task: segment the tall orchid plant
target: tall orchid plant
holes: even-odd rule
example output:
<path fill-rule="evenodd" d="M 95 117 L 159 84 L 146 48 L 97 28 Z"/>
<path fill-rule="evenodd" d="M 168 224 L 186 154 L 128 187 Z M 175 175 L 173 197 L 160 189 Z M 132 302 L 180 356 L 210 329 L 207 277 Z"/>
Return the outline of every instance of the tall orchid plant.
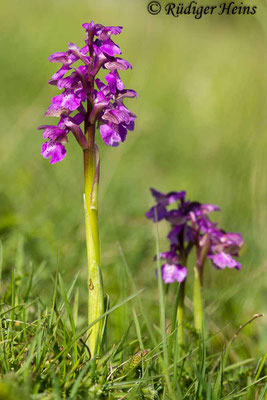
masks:
<path fill-rule="evenodd" d="M 125 141 L 128 131 L 133 131 L 136 117 L 123 103 L 124 99 L 138 97 L 134 90 L 125 88 L 118 72 L 133 68 L 130 63 L 118 56 L 121 52 L 119 46 L 112 41 L 111 36 L 121 34 L 122 26 L 105 26 L 91 22 L 82 25 L 86 32 L 85 45 L 81 48 L 70 42 L 67 51 L 53 53 L 48 61 L 61 63 L 61 68 L 49 79 L 49 84 L 56 86 L 63 92 L 52 98 L 52 103 L 46 112 L 45 116 L 60 117 L 57 125 L 41 125 L 38 129 L 43 131 L 44 142 L 40 153 L 53 164 L 65 159 L 69 132 L 72 133 L 83 151 L 84 167 L 84 200 L 88 269 L 88 322 L 91 327 L 88 338 L 88 344 L 92 357 L 99 352 L 104 331 L 103 320 L 95 323 L 105 311 L 104 294 L 101 271 L 98 219 L 98 194 L 100 163 L 99 151 L 96 142 L 96 131 L 97 127 L 105 144 L 114 147 Z M 203 326 L 203 306 L 202 293 L 204 264 L 208 258 L 217 269 L 232 268 L 241 269 L 241 264 L 235 259 L 244 243 L 240 234 L 226 232 L 208 218 L 210 213 L 219 210 L 218 206 L 185 200 L 186 191 L 165 194 L 151 188 L 156 204 L 145 215 L 154 222 L 165 220 L 171 225 L 168 237 L 170 247 L 168 251 L 160 253 L 159 257 L 165 261 L 161 268 L 162 278 L 166 284 L 177 282 L 181 283 L 177 305 L 177 318 L 181 326 L 178 332 L 180 345 L 184 340 L 183 328 L 185 285 L 188 268 L 188 257 L 192 250 L 196 250 L 196 265 L 194 269 L 194 317 L 196 329 L 200 332 Z M 96 77 L 102 69 L 106 71 L 105 82 Z"/>
<path fill-rule="evenodd" d="M 38 129 L 43 130 L 43 137 L 48 140 L 42 145 L 41 153 L 52 165 L 64 159 L 66 155 L 66 150 L 65 146 L 68 141 L 68 133 L 72 133 L 83 150 L 84 166 L 84 181 L 85 187 L 84 202 L 88 264 L 88 289 L 89 293 L 88 308 L 88 321 L 90 325 L 104 313 L 104 294 L 101 271 L 98 219 L 99 152 L 95 141 L 96 131 L 98 127 L 103 141 L 110 146 L 116 146 L 125 141 L 128 131 L 133 131 L 136 116 L 123 104 L 124 98 L 133 98 L 137 96 L 134 90 L 125 89 L 118 72 L 133 68 L 129 62 L 117 56 L 121 53 L 120 47 L 112 41 L 111 36 L 120 34 L 123 28 L 119 26 L 105 26 L 91 22 L 82 25 L 86 32 L 85 45 L 82 49 L 70 41 L 67 52 L 56 52 L 49 57 L 49 61 L 63 64 L 50 80 L 49 84 L 57 86 L 63 92 L 52 98 L 52 104 L 45 113 L 46 116 L 59 117 L 58 125 L 42 125 Z M 92 356 L 99 352 L 103 331 L 103 323 L 95 323 L 89 332 L 88 345 Z M 101 69 L 107 72 L 104 83 L 97 76 Z M 80 127 L 84 123 L 84 130 Z"/>
<path fill-rule="evenodd" d="M 208 258 L 216 269 L 235 268 L 239 271 L 241 264 L 234 258 L 239 256 L 239 251 L 245 242 L 239 233 L 228 233 L 218 227 L 218 224 L 211 221 L 208 215 L 212 212 L 221 210 L 218 206 L 210 204 L 202 204 L 198 202 L 192 202 L 185 199 L 186 191 L 176 192 L 171 192 L 167 194 L 161 193 L 154 189 L 150 189 L 156 203 L 146 214 L 146 217 L 154 222 L 158 222 L 164 220 L 170 224 L 170 230 L 167 237 L 170 244 L 169 251 L 160 253 L 160 258 L 166 261 L 161 267 L 162 279 L 167 284 L 172 283 L 176 281 L 181 283 L 179 297 L 177 315 L 177 319 L 180 325 L 179 341 L 182 345 L 184 340 L 183 327 L 185 284 L 187 275 L 187 269 L 188 256 L 194 248 L 196 252 L 196 265 L 194 269 L 194 319 L 196 329 L 200 332 L 203 326 L 203 307 L 202 292 L 204 264 Z"/>

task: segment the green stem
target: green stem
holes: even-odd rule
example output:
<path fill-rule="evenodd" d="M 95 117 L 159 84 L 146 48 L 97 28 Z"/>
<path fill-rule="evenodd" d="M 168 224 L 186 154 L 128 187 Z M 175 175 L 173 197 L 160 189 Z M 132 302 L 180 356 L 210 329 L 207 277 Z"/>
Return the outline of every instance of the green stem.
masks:
<path fill-rule="evenodd" d="M 177 323 L 178 327 L 177 336 L 178 345 L 179 347 L 184 345 L 185 338 L 184 333 L 184 306 L 185 288 L 185 284 L 186 280 L 184 280 L 180 285 L 178 298 L 177 317 Z"/>
<path fill-rule="evenodd" d="M 200 333 L 202 332 L 203 328 L 204 316 L 203 305 L 202 284 L 202 275 L 203 269 L 195 266 L 194 271 L 194 296 L 193 300 L 194 310 L 194 323 L 196 330 Z"/>
<path fill-rule="evenodd" d="M 169 362 L 171 359 L 171 357 L 173 349 L 173 345 L 175 342 L 174 332 L 176 327 L 177 319 L 177 313 L 179 297 L 180 288 L 180 284 L 177 283 L 176 286 L 176 293 L 174 306 L 172 319 L 171 326 L 171 331 L 172 333 L 169 340 L 168 355 Z"/>
<path fill-rule="evenodd" d="M 86 238 L 87 249 L 88 269 L 88 291 L 89 295 L 88 300 L 88 324 L 90 324 L 98 318 L 104 313 L 104 296 L 102 279 L 100 267 L 100 249 L 98 223 L 98 207 L 97 203 L 98 187 L 98 180 L 96 176 L 96 155 L 94 138 L 95 140 L 95 125 L 90 125 L 86 131 L 86 138 L 90 148 L 84 150 L 84 179 L 85 189 L 84 202 L 85 216 Z M 88 344 L 92 357 L 99 352 L 102 338 L 103 320 L 93 325 L 89 333 Z"/>

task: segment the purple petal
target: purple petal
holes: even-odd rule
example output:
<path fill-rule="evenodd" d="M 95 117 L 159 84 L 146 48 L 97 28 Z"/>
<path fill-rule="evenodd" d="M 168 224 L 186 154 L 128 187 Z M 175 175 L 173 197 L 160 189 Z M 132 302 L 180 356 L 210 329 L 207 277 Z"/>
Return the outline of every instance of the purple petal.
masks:
<path fill-rule="evenodd" d="M 130 121 L 127 125 L 126 127 L 128 129 L 126 130 L 133 131 L 135 127 L 135 122 L 134 121 Z"/>
<path fill-rule="evenodd" d="M 73 118 L 72 116 L 72 120 L 75 124 L 80 125 L 85 119 L 85 115 L 84 115 L 81 113 L 77 113 Z"/>
<path fill-rule="evenodd" d="M 137 94 L 137 92 L 131 89 L 125 89 L 127 90 L 122 90 L 116 97 L 117 100 L 120 100 L 124 98 L 131 98 L 138 97 Z"/>
<path fill-rule="evenodd" d="M 95 29 L 95 25 L 93 21 L 89 22 L 91 23 L 86 23 L 82 24 L 82 27 L 87 31 L 94 31 Z"/>
<path fill-rule="evenodd" d="M 160 255 L 160 259 L 165 259 L 171 262 L 176 264 L 180 262 L 179 256 L 177 254 L 177 248 L 173 246 L 172 246 L 171 250 L 166 252 L 161 252 Z"/>
<path fill-rule="evenodd" d="M 44 125 L 37 128 L 41 130 L 44 129 L 43 136 L 44 139 L 48 139 L 53 140 L 57 139 L 58 137 L 62 135 L 66 135 L 68 133 L 66 130 L 62 129 L 57 126 Z"/>
<path fill-rule="evenodd" d="M 124 142 L 126 139 L 127 133 L 127 129 L 121 124 L 119 124 L 118 127 L 118 132 L 120 136 L 121 140 L 121 142 Z"/>
<path fill-rule="evenodd" d="M 167 220 L 173 225 L 184 225 L 187 221 L 187 215 L 184 215 L 182 208 L 177 210 L 173 210 L 169 211 L 167 216 L 166 217 Z"/>
<path fill-rule="evenodd" d="M 132 69 L 132 65 L 127 61 L 123 59 L 119 58 L 114 58 L 116 59 L 106 62 L 104 65 L 105 68 L 111 70 L 123 70 Z"/>
<path fill-rule="evenodd" d="M 57 85 L 57 81 L 62 78 L 69 69 L 69 66 L 67 65 L 63 65 L 51 78 L 48 82 L 49 84 L 53 85 Z"/>
<path fill-rule="evenodd" d="M 162 273 L 162 278 L 163 280 L 166 284 L 170 283 L 174 283 L 175 281 L 179 282 L 183 282 L 185 279 L 187 275 L 187 270 L 184 266 L 177 264 L 169 264 L 167 263 L 163 265 L 161 269 Z"/>
<path fill-rule="evenodd" d="M 231 268 L 241 269 L 241 264 L 231 257 L 232 256 L 221 251 L 221 253 L 213 255 L 208 255 L 208 258 L 211 259 L 211 260 L 216 268 L 221 269 L 225 269 L 226 267 Z"/>
<path fill-rule="evenodd" d="M 107 99 L 102 91 L 100 91 L 95 94 L 94 105 L 92 111 L 91 111 L 89 119 L 91 123 L 95 123 L 95 122 L 104 109 L 106 109 L 109 103 L 109 100 Z M 114 118 L 113 120 L 109 119 L 110 122 L 115 122 L 116 124 L 116 119 Z"/>
<path fill-rule="evenodd" d="M 52 104 L 47 110 L 45 114 L 45 116 L 60 117 L 63 113 L 67 115 L 68 114 L 72 111 L 66 109 L 62 107 L 56 107 Z"/>
<path fill-rule="evenodd" d="M 63 160 L 66 154 L 66 150 L 64 146 L 60 143 L 59 143 L 52 141 L 48 141 L 50 142 L 46 142 L 42 145 L 41 152 L 41 153 L 43 157 L 49 159 L 51 156 L 49 163 L 52 164 L 56 163 Z"/>
<path fill-rule="evenodd" d="M 100 50 L 104 53 L 110 56 L 114 56 L 117 54 L 121 54 L 121 51 L 119 46 L 114 43 L 111 39 L 108 40 L 103 42 L 103 44 L 100 44 Z"/>
<path fill-rule="evenodd" d="M 197 217 L 198 216 L 202 215 L 201 207 L 201 203 L 195 201 L 191 202 L 192 201 L 186 201 L 188 202 L 184 202 L 182 208 L 183 214 L 188 216 L 189 219 L 191 219 L 190 213 L 194 213 Z"/>
<path fill-rule="evenodd" d="M 117 90 L 120 91 L 121 91 L 124 89 L 124 85 L 117 72 L 118 71 L 111 71 L 105 78 L 108 83 L 108 86 L 111 92 L 111 93 L 116 94 Z"/>
<path fill-rule="evenodd" d="M 113 123 L 113 125 L 106 124 L 100 126 L 100 131 L 102 138 L 106 144 L 113 147 L 118 146 L 118 144 L 122 141 L 120 135 L 117 128 L 116 130 Z"/>
<path fill-rule="evenodd" d="M 182 231 L 184 227 L 183 225 L 178 225 L 180 226 L 174 226 L 169 233 L 167 237 L 171 244 L 172 244 L 179 245 L 178 236 Z"/>
<path fill-rule="evenodd" d="M 201 204 L 200 208 L 203 213 L 203 214 L 207 214 L 215 211 L 219 211 L 220 209 L 221 208 L 216 205 L 210 204 Z"/>
<path fill-rule="evenodd" d="M 98 89 L 102 91 L 106 86 L 100 79 L 96 78 L 95 80 L 96 86 L 97 84 Z"/>
<path fill-rule="evenodd" d="M 99 68 L 99 65 L 101 65 L 107 61 L 108 60 L 107 57 L 101 50 L 98 46 L 97 44 L 93 43 L 93 49 L 95 56 L 96 59 L 95 62 L 94 70 L 95 68 L 94 75 Z M 100 45 L 101 43 L 102 42 L 97 43 Z"/>
<path fill-rule="evenodd" d="M 194 228 L 193 230 L 190 226 L 186 225 L 184 231 L 184 240 L 189 243 L 194 244 L 196 243 L 197 233 Z"/>
<path fill-rule="evenodd" d="M 87 93 L 85 89 L 77 88 L 79 89 L 74 89 L 74 95 L 81 101 L 79 102 L 83 102 L 85 101 L 87 97 Z"/>
<path fill-rule="evenodd" d="M 63 78 L 58 80 L 57 86 L 60 90 L 64 88 L 65 89 L 75 89 L 82 88 L 82 82 L 81 84 L 80 79 L 75 73 L 73 76 L 73 74 L 68 77 Z"/>
<path fill-rule="evenodd" d="M 170 192 L 166 194 L 160 192 L 152 188 L 150 189 L 151 193 L 158 203 L 160 203 L 164 205 L 169 205 L 179 200 L 184 199 L 186 193 L 185 191 L 177 192 Z"/>
<path fill-rule="evenodd" d="M 66 91 L 59 95 L 52 98 L 52 103 L 54 107 L 56 110 L 62 108 L 72 111 L 76 110 L 76 109 L 80 106 L 81 100 L 73 91 L 67 90 Z"/>
<path fill-rule="evenodd" d="M 64 65 L 70 65 L 79 59 L 75 56 L 76 55 L 71 54 L 67 51 L 68 52 L 57 52 L 50 55 L 48 59 L 49 59 L 50 62 L 59 62 L 63 64 Z"/>
<path fill-rule="evenodd" d="M 117 90 L 117 81 L 116 74 L 112 72 L 108 74 L 105 78 L 108 83 L 109 88 L 111 92 L 115 94 Z"/>
<path fill-rule="evenodd" d="M 121 33 L 123 28 L 122 26 L 109 26 L 105 27 L 102 25 L 96 25 L 96 31 L 95 33 L 98 38 L 102 40 L 108 39 L 111 35 L 117 35 Z"/>
<path fill-rule="evenodd" d="M 224 252 L 233 255 L 238 256 L 238 253 L 244 244 L 244 241 L 241 235 L 237 233 L 225 233 L 224 231 L 217 229 L 210 229 L 209 234 L 211 242 L 211 248 L 213 252 L 218 253 Z"/>
<path fill-rule="evenodd" d="M 148 219 L 150 219 L 154 222 L 158 222 L 165 218 L 167 214 L 167 211 L 165 207 L 161 204 L 157 204 L 157 205 L 151 208 L 145 215 Z"/>
<path fill-rule="evenodd" d="M 150 189 L 150 190 L 153 196 L 158 203 L 165 204 L 165 198 L 166 200 L 167 195 L 164 195 L 166 194 L 160 192 L 153 188 Z M 168 202 L 166 203 L 167 205 L 168 203 Z"/>
<path fill-rule="evenodd" d="M 123 121 L 120 119 L 120 115 L 115 115 L 118 114 L 114 111 L 116 110 L 108 110 L 110 111 L 106 111 L 102 117 L 103 120 L 112 123 L 118 124 Z"/>
<path fill-rule="evenodd" d="M 227 252 L 232 254 L 237 252 L 242 248 L 244 244 L 244 240 L 240 233 L 227 233 L 221 237 L 221 243 L 223 243 L 227 249 Z"/>
<path fill-rule="evenodd" d="M 86 56 L 86 55 L 89 51 L 89 50 L 88 46 L 84 46 L 81 50 L 78 46 L 71 42 L 69 42 L 68 46 L 69 50 L 77 59 L 81 59 L 86 65 L 88 65 L 90 61 L 90 57 Z"/>
<path fill-rule="evenodd" d="M 136 119 L 136 115 L 129 111 L 124 105 L 120 103 L 118 104 L 114 103 L 112 106 L 111 103 L 104 113 L 102 117 L 103 121 L 109 121 L 110 123 L 121 124 L 122 126 L 128 130 L 133 130 L 134 128 L 134 120 Z"/>
<path fill-rule="evenodd" d="M 58 80 L 57 85 L 59 89 L 65 88 L 66 89 L 82 89 L 83 87 L 82 83 L 87 80 L 87 70 L 86 66 L 78 66 L 80 67 L 74 69 L 76 70 L 69 76 Z"/>
<path fill-rule="evenodd" d="M 67 57 L 66 52 L 56 52 L 52 54 L 48 57 L 48 60 L 51 62 L 58 62 L 65 63 L 67 59 Z"/>
<path fill-rule="evenodd" d="M 206 233 L 211 233 L 213 236 L 214 237 L 219 234 L 221 237 L 221 234 L 219 230 L 217 228 L 217 224 L 210 221 L 208 217 L 206 216 L 203 217 L 198 219 L 198 226 L 200 231 L 205 234 Z"/>
<path fill-rule="evenodd" d="M 100 131 L 102 138 L 107 145 L 115 147 L 116 145 L 117 147 L 120 142 L 124 142 L 126 138 L 127 134 L 127 129 L 121 124 L 118 125 L 113 123 L 109 123 L 111 124 L 105 124 L 100 126 Z"/>
<path fill-rule="evenodd" d="M 116 108 L 105 112 L 102 118 L 105 120 L 107 120 L 117 124 L 123 123 L 128 124 L 130 123 L 130 116 L 129 112 Z"/>

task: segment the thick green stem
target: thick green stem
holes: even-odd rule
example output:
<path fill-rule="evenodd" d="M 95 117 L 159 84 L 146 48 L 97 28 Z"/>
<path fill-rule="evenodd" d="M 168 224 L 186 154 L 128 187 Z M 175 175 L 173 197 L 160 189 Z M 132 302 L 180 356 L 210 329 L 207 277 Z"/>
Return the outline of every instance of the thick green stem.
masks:
<path fill-rule="evenodd" d="M 200 333 L 201 333 L 203 329 L 204 315 L 203 303 L 202 286 L 202 275 L 203 269 L 198 267 L 194 267 L 194 296 L 193 300 L 194 310 L 194 323 L 196 330 Z"/>
<path fill-rule="evenodd" d="M 97 204 L 98 190 L 98 180 L 96 174 L 96 155 L 94 139 L 95 133 L 95 125 L 90 125 L 86 132 L 86 138 L 90 148 L 84 150 L 84 177 L 85 189 L 84 202 L 85 216 L 86 238 L 87 249 L 88 269 L 88 291 L 89 295 L 88 300 L 88 324 L 90 324 L 104 313 L 104 295 L 102 279 L 100 267 L 100 249 L 98 223 L 98 208 Z M 102 338 L 103 322 L 97 322 L 90 330 L 87 344 L 90 350 L 92 357 L 99 352 Z"/>
<path fill-rule="evenodd" d="M 177 337 L 178 345 L 179 347 L 184 345 L 185 340 L 184 329 L 184 307 L 185 287 L 185 283 L 186 281 L 185 280 L 180 284 L 179 293 L 177 312 L 177 322 L 178 326 Z"/>

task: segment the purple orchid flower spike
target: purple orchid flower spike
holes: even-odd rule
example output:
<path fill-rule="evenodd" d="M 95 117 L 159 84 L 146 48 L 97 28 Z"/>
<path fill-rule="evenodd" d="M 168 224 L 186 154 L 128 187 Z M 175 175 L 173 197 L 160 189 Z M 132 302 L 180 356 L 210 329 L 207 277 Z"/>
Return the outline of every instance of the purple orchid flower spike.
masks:
<path fill-rule="evenodd" d="M 176 281 L 181 283 L 181 291 L 177 310 L 178 320 L 183 320 L 184 306 L 185 280 L 187 276 L 187 261 L 190 253 L 195 247 L 197 258 L 197 262 L 194 270 L 195 274 L 194 289 L 194 314 L 195 326 L 198 331 L 201 331 L 203 326 L 203 304 L 202 297 L 203 271 L 205 262 L 208 258 L 217 269 L 234 268 L 238 270 L 242 267 L 236 259 L 239 255 L 239 251 L 244 246 L 244 241 L 241 235 L 237 233 L 227 233 L 223 230 L 219 228 L 217 223 L 212 222 L 209 218 L 209 213 L 221 210 L 218 206 L 211 204 L 202 204 L 196 201 L 192 202 L 185 199 L 186 192 L 182 191 L 165 194 L 151 188 L 151 192 L 156 202 L 156 204 L 146 213 L 146 217 L 154 222 L 167 221 L 170 225 L 170 230 L 167 236 L 171 247 L 168 251 L 160 253 L 160 258 L 166 260 L 161 269 L 163 281 L 167 284 L 172 283 Z M 179 340 L 183 343 L 183 328 Z"/>
<path fill-rule="evenodd" d="M 239 251 L 244 244 L 244 240 L 240 234 L 232 233 L 226 233 L 210 220 L 208 215 L 212 212 L 221 210 L 218 206 L 211 204 L 202 204 L 198 202 L 191 202 L 185 200 L 186 191 L 172 192 L 165 194 L 151 188 L 151 192 L 157 204 L 146 213 L 146 217 L 154 222 L 165 220 L 170 223 L 170 230 L 167 236 L 171 247 L 170 254 L 176 253 L 180 259 L 187 259 L 189 254 L 195 246 L 197 250 L 197 265 L 201 268 L 208 257 L 217 269 L 232 268 L 240 269 L 242 265 L 233 258 L 238 257 Z M 173 208 L 173 203 L 177 203 L 177 207 Z M 167 207 L 172 204 L 171 210 Z"/>
<path fill-rule="evenodd" d="M 41 154 L 52 164 L 62 161 L 66 155 L 66 150 L 65 146 L 68 142 L 68 137 L 71 132 L 83 151 L 84 165 L 84 204 L 88 268 L 88 325 L 92 327 L 88 333 L 88 346 L 92 358 L 101 350 L 101 346 L 104 335 L 104 319 L 99 318 L 105 311 L 104 292 L 101 271 L 100 250 L 98 220 L 98 195 L 100 160 L 98 148 L 96 142 L 96 128 L 100 128 L 100 135 L 106 145 L 114 147 L 125 141 L 128 133 L 134 130 L 136 115 L 127 108 L 124 103 L 124 99 L 138 97 L 134 89 L 126 89 L 119 73 L 132 68 L 131 64 L 120 57 L 121 49 L 110 37 L 119 34 L 123 31 L 121 26 L 105 26 L 91 22 L 83 24 L 85 31 L 85 45 L 80 47 L 73 43 L 69 42 L 67 51 L 53 53 L 48 60 L 53 63 L 60 63 L 61 67 L 53 75 L 48 83 L 56 87 L 62 92 L 53 97 L 50 105 L 45 114 L 46 116 L 59 117 L 58 123 L 51 125 L 41 125 L 38 129 L 43 131 L 43 138 L 47 141 L 42 145 Z M 105 77 L 102 82 L 97 76 L 101 69 L 105 72 Z M 178 279 L 177 272 L 174 279 Z M 92 323 L 99 319 L 98 323 Z"/>
<path fill-rule="evenodd" d="M 106 27 L 92 22 L 83 24 L 86 33 L 85 46 L 80 48 L 76 44 L 69 42 L 67 51 L 55 53 L 48 57 L 50 62 L 62 64 L 61 68 L 55 73 L 49 81 L 51 85 L 57 86 L 59 90 L 63 90 L 60 94 L 52 98 L 52 104 L 46 112 L 46 116 L 60 117 L 61 121 L 58 125 L 43 125 L 37 129 L 44 129 L 44 139 L 48 139 L 42 147 L 41 155 L 46 158 L 50 158 L 49 162 L 53 164 L 64 159 L 66 152 L 65 146 L 69 132 L 73 133 L 77 141 L 83 149 L 87 148 L 85 135 L 80 126 L 83 121 L 100 125 L 100 133 L 103 140 L 107 145 L 114 147 L 125 141 L 129 131 L 133 131 L 136 115 L 129 111 L 123 103 L 123 99 L 137 97 L 136 91 L 130 89 L 126 89 L 118 71 L 133 68 L 129 62 L 117 56 L 121 53 L 121 49 L 112 41 L 111 36 L 120 34 L 123 28 L 119 26 L 115 27 L 110 26 Z M 102 83 L 96 76 L 101 68 L 107 71 L 105 78 L 106 84 Z M 76 115 L 81 115 L 84 117 L 75 119 Z M 76 62 L 83 63 L 75 68 Z M 64 127 L 62 122 L 64 118 Z"/>

